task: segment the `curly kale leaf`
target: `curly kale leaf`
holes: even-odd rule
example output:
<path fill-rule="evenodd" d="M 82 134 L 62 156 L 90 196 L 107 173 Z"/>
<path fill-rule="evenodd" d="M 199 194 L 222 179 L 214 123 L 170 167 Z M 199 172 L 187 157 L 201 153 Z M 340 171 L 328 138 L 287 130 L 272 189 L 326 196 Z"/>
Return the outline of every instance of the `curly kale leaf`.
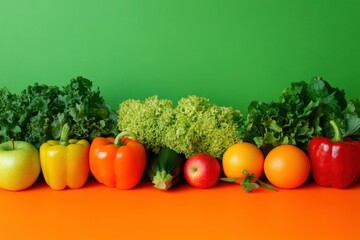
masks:
<path fill-rule="evenodd" d="M 20 123 L 24 121 L 21 118 L 21 107 L 18 101 L 16 95 L 11 93 L 7 88 L 1 88 L 0 91 L 0 143 L 11 139 L 12 138 L 16 139 L 21 138 L 22 131 Z"/>
<path fill-rule="evenodd" d="M 72 126 L 71 130 L 72 136 L 77 138 L 81 137 L 89 140 L 90 141 L 96 137 L 116 134 L 117 114 L 105 103 L 104 99 L 101 95 L 99 88 L 92 90 L 92 81 L 82 77 L 78 77 L 74 79 L 71 79 L 70 83 L 63 88 L 62 95 L 58 97 L 65 103 L 64 116 L 60 115 L 53 124 L 53 129 L 60 130 L 64 120 Z M 60 131 L 56 131 L 56 136 L 59 136 Z"/>
<path fill-rule="evenodd" d="M 80 139 L 86 139 L 90 141 L 95 137 L 100 136 L 114 135 L 117 131 L 116 126 L 117 116 L 104 101 L 100 94 L 99 89 L 92 91 L 92 81 L 81 77 L 71 80 L 69 84 L 62 88 L 55 86 L 41 85 L 37 83 L 29 86 L 18 95 L 12 94 L 5 88 L 1 89 L 0 108 L 0 119 L 1 123 L 0 140 L 4 141 L 12 138 L 27 141 L 38 147 L 47 140 L 54 139 L 59 139 L 62 127 L 65 123 L 69 123 L 71 127 L 71 132 L 70 137 Z"/>
<path fill-rule="evenodd" d="M 55 115 L 56 115 L 64 108 L 64 104 L 57 98 L 61 92 L 59 88 L 55 86 L 50 86 L 43 84 L 42 85 L 35 83 L 22 91 L 18 97 L 19 102 L 22 110 L 22 120 L 20 123 L 23 129 L 22 134 L 22 140 L 32 143 L 37 147 L 49 139 L 54 139 L 52 134 L 51 127 L 51 123 Z"/>

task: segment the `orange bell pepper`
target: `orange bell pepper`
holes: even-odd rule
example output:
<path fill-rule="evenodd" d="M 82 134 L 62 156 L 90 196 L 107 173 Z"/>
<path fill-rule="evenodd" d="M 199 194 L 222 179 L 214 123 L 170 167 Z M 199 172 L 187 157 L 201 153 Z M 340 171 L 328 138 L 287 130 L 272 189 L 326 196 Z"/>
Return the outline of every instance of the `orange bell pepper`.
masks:
<path fill-rule="evenodd" d="M 144 173 L 146 165 L 146 151 L 144 147 L 140 142 L 136 140 L 134 133 L 130 132 L 122 132 L 115 137 L 117 138 L 110 137 L 106 138 L 102 137 L 98 137 L 94 139 L 90 147 L 89 164 L 90 162 L 90 171 L 97 181 L 107 186 L 122 189 L 130 189 L 135 187 L 140 181 Z"/>

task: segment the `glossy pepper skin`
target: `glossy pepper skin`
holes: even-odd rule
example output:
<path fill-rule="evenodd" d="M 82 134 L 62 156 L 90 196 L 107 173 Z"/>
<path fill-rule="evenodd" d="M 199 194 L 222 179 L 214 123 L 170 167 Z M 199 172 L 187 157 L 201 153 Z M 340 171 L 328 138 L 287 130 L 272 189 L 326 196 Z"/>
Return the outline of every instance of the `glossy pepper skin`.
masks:
<path fill-rule="evenodd" d="M 334 135 L 332 139 L 321 137 L 314 137 L 309 143 L 309 153 L 312 169 L 312 174 L 314 179 L 317 184 L 322 186 L 338 188 L 340 189 L 345 188 L 357 182 L 360 175 L 360 142 L 354 141 L 350 139 L 343 139 L 342 135 L 338 127 L 334 121 L 330 121 L 330 123 L 334 129 Z"/>
<path fill-rule="evenodd" d="M 114 138 L 110 137 L 106 138 L 100 137 L 95 138 L 91 144 L 89 160 L 90 164 L 90 171 L 97 181 L 107 186 L 125 190 L 134 188 L 140 181 L 144 173 L 146 165 L 146 152 L 144 147 L 141 143 L 137 141 L 135 135 L 131 132 L 122 132 Z"/>
<path fill-rule="evenodd" d="M 89 168 L 89 151 L 90 145 L 87 140 L 80 140 L 72 139 L 68 140 L 68 133 L 70 129 L 69 125 L 65 124 L 63 127 L 60 141 L 54 140 L 50 140 L 40 146 L 40 160 L 42 172 L 46 182 L 53 190 L 62 190 L 67 187 L 72 188 L 81 188 L 86 183 L 90 171 Z"/>

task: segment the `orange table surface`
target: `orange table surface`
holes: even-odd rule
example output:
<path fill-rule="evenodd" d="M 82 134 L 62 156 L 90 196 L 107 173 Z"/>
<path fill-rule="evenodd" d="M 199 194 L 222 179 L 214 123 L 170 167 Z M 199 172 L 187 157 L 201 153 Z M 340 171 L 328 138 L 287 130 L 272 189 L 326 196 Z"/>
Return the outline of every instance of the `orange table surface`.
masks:
<path fill-rule="evenodd" d="M 43 181 L 38 181 L 29 189 L 18 192 L 0 190 L 0 239 L 158 239 L 312 239 L 360 239 L 359 217 L 360 213 L 360 184 L 344 190 L 319 187 L 312 183 L 307 183 L 299 188 L 290 190 L 280 189 L 276 192 L 262 188 L 246 194 L 238 184 L 220 182 L 211 189 L 195 189 L 184 183 L 176 188 L 166 191 L 157 190 L 147 181 L 143 181 L 133 190 L 121 190 L 104 186 L 91 178 L 82 189 L 68 189 L 60 191 L 51 190 Z"/>

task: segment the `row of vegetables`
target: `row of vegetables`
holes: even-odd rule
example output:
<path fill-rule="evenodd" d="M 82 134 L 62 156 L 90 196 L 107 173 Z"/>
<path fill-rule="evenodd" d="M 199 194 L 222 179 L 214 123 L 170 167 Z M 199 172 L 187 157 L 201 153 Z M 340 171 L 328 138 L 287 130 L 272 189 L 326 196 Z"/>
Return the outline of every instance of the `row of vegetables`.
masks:
<path fill-rule="evenodd" d="M 310 175 L 317 184 L 328 187 L 345 188 L 357 183 L 360 173 L 360 116 L 360 98 L 346 101 L 344 91 L 333 87 L 319 76 L 308 82 L 296 82 L 283 91 L 278 101 L 267 103 L 256 101 L 250 103 L 246 117 L 234 108 L 219 106 L 210 103 L 208 99 L 196 96 L 190 96 L 180 99 L 175 107 L 170 99 L 159 99 L 156 95 L 143 100 L 128 99 L 120 103 L 118 111 L 113 111 L 104 101 L 99 90 L 93 91 L 91 81 L 79 76 L 63 88 L 36 84 L 27 88 L 18 95 L 10 93 L 6 88 L 0 89 L 0 142 L 0 187 L 9 190 L 22 190 L 31 187 L 42 172 L 46 182 L 52 189 L 81 188 L 86 182 L 90 174 L 99 182 L 107 186 L 123 189 L 131 189 L 137 186 L 141 179 L 146 175 L 158 189 L 167 190 L 179 183 L 183 177 L 192 187 L 207 188 L 214 186 L 219 180 L 239 183 L 247 193 L 260 186 L 275 190 L 279 188 L 295 188 L 304 184 Z"/>
<path fill-rule="evenodd" d="M 247 193 L 260 186 L 275 190 L 274 186 L 282 188 L 296 188 L 305 183 L 312 168 L 312 175 L 316 183 L 322 186 L 340 188 L 345 188 L 357 182 L 360 174 L 360 141 L 349 141 L 343 142 L 342 136 L 335 122 L 331 121 L 336 133 L 332 139 L 321 137 L 316 137 L 309 142 L 309 159 L 305 152 L 296 146 L 288 144 L 278 146 L 271 150 L 265 157 L 260 149 L 254 143 L 242 142 L 233 144 L 225 152 L 221 161 L 222 169 L 219 160 L 207 153 L 195 154 L 186 159 L 165 146 L 156 157 L 151 159 L 147 156 L 145 147 L 137 140 L 134 133 L 126 131 L 120 133 L 115 137 L 96 137 L 91 144 L 86 139 L 78 140 L 68 138 L 70 128 L 68 124 L 64 124 L 60 140 L 50 140 L 40 146 L 39 150 L 29 143 L 22 141 L 8 141 L 0 145 L 0 188 L 15 191 L 26 189 L 33 185 L 41 171 L 48 186 L 55 190 L 62 190 L 66 188 L 82 188 L 87 181 L 90 173 L 95 177 L 97 181 L 107 186 L 122 189 L 131 189 L 137 186 L 145 172 L 156 188 L 163 190 L 167 190 L 178 183 L 183 174 L 187 182 L 192 186 L 199 188 L 211 188 L 220 180 L 239 183 Z M 259 179 L 264 174 L 272 186 Z M 225 176 L 221 177 L 221 168 Z"/>

